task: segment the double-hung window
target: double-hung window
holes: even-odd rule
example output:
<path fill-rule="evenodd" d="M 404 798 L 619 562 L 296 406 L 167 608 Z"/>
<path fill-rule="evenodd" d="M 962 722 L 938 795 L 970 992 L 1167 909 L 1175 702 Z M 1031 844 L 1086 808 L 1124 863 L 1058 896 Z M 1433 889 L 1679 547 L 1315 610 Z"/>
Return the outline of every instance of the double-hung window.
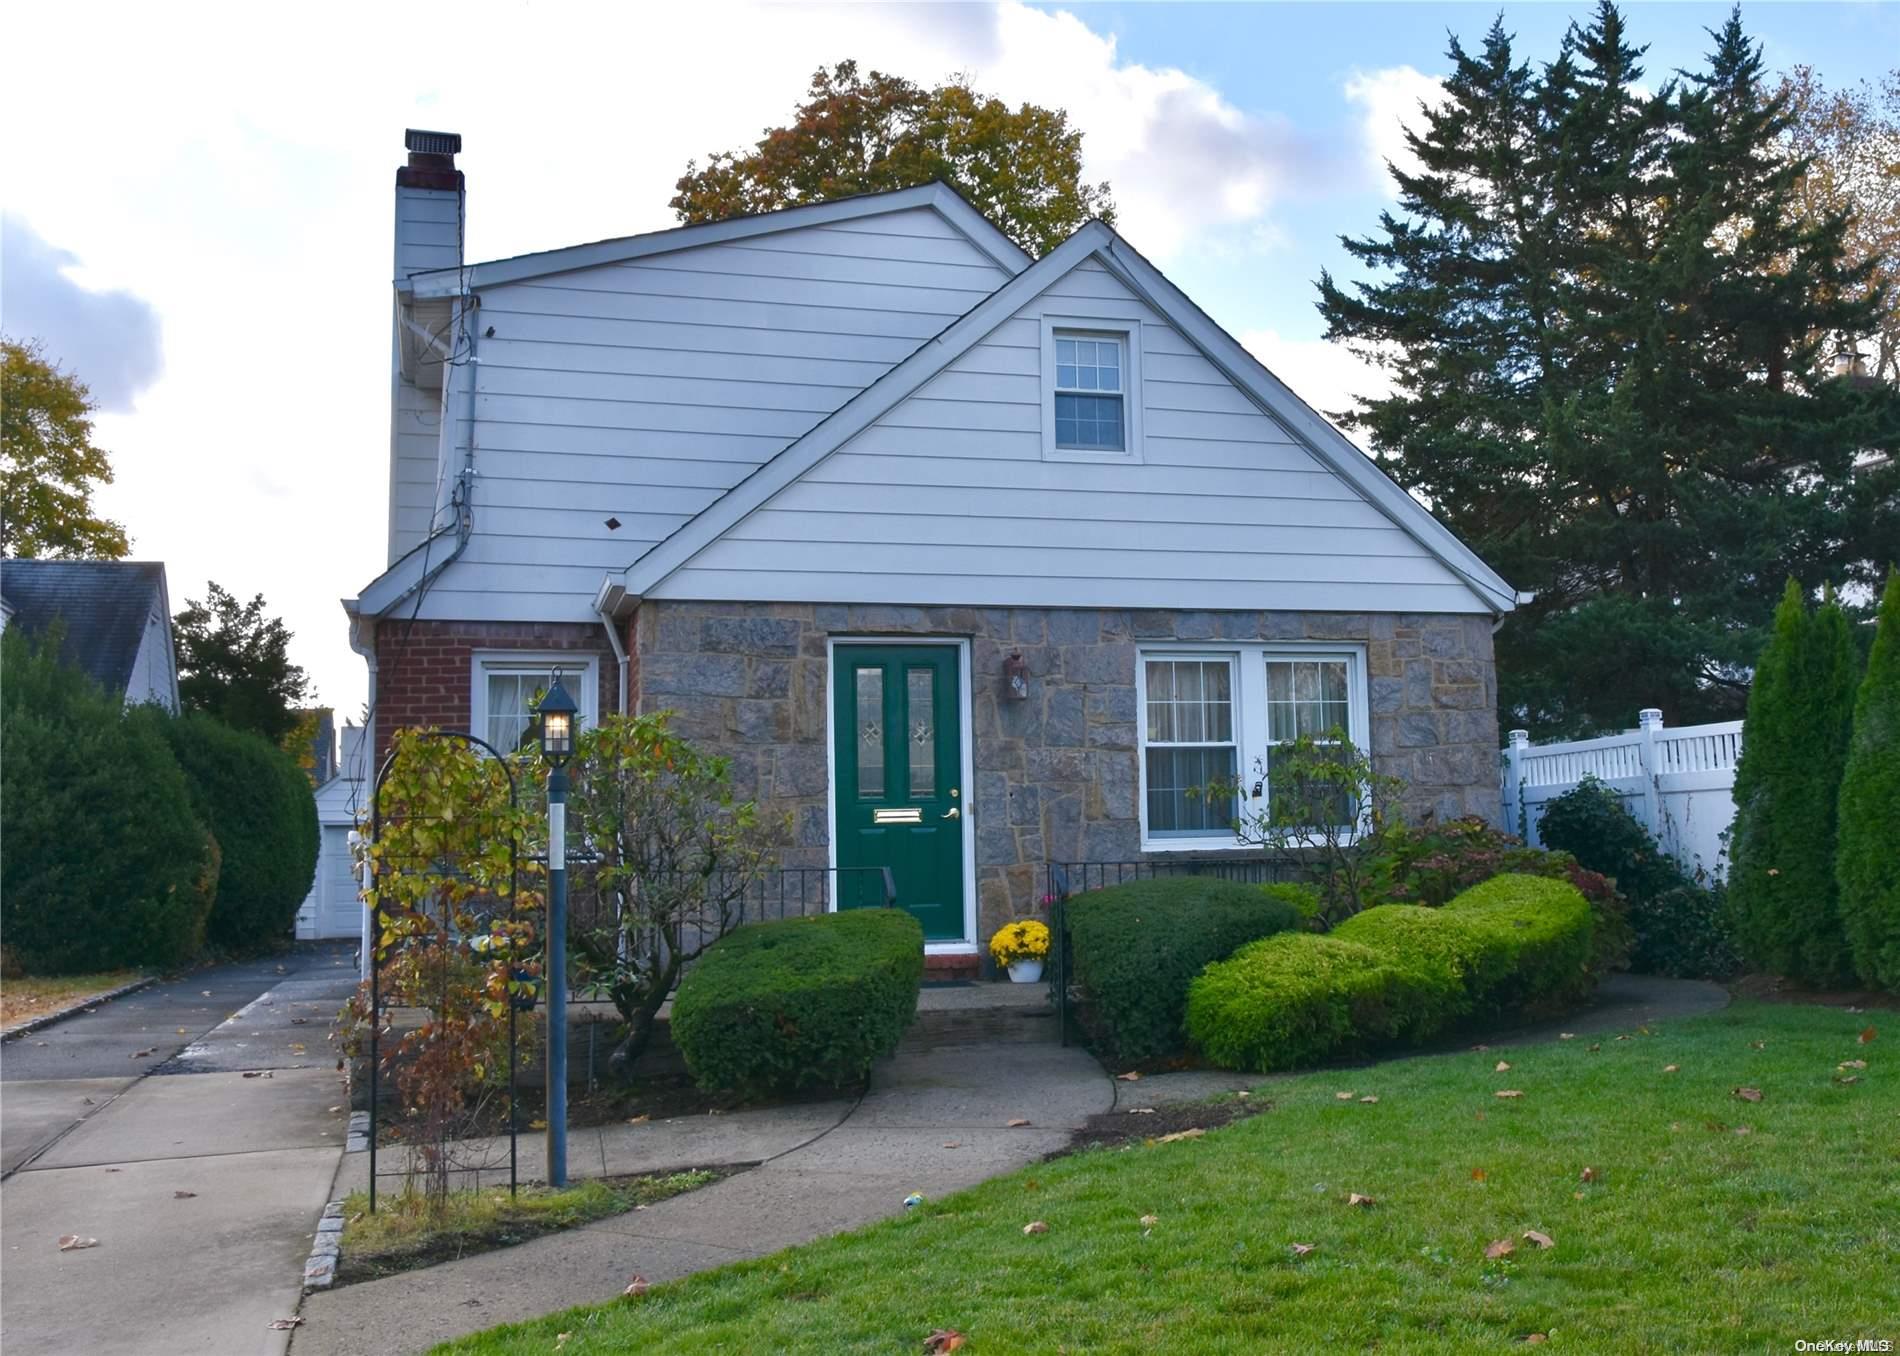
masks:
<path fill-rule="evenodd" d="M 1124 342 L 1119 336 L 1058 330 L 1054 334 L 1055 379 L 1054 390 L 1055 447 L 1060 451 L 1119 453 L 1127 451 L 1126 396 Z"/>
<path fill-rule="evenodd" d="M 557 672 L 580 708 L 581 729 L 594 724 L 597 687 L 597 659 L 587 654 L 536 653 L 476 651 L 472 657 L 471 690 L 471 731 L 505 755 L 536 738 L 534 708 Z"/>
<path fill-rule="evenodd" d="M 1154 850 L 1245 846 L 1234 830 L 1235 822 L 1310 812 L 1339 826 L 1353 825 L 1358 817 L 1356 789 L 1295 780 L 1288 757 L 1293 743 L 1305 736 L 1324 749 L 1345 742 L 1363 750 L 1369 743 L 1363 651 L 1356 647 L 1242 642 L 1143 649 L 1139 666 L 1142 839 Z"/>
<path fill-rule="evenodd" d="M 1231 833 L 1234 821 L 1237 754 L 1234 691 L 1234 661 L 1230 656 L 1154 656 L 1144 659 L 1145 775 L 1148 834 L 1156 838 L 1189 838 Z"/>

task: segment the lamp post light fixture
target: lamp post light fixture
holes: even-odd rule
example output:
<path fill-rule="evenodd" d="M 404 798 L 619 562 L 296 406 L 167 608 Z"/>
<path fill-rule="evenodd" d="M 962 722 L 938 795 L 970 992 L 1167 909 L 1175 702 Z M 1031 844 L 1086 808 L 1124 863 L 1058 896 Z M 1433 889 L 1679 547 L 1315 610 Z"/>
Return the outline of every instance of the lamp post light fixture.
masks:
<path fill-rule="evenodd" d="M 573 753 L 579 709 L 556 675 L 537 708 L 542 756 L 548 767 L 548 897 L 546 945 L 547 1037 L 546 1097 L 547 1181 L 553 1188 L 567 1185 L 566 1131 L 567 1127 L 566 911 L 565 813 L 568 782 L 566 767 Z"/>

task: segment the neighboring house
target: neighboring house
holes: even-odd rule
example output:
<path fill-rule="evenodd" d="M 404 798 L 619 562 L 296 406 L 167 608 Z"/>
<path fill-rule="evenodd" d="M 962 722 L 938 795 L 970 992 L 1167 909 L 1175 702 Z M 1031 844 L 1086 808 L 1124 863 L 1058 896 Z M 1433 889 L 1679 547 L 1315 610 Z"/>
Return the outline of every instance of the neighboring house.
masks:
<path fill-rule="evenodd" d="M 5 600 L 5 624 L 41 634 L 58 621 L 64 628 L 60 658 L 130 704 L 155 703 L 174 713 L 179 709 L 178 684 L 167 585 L 163 563 L 122 561 L 9 559 L 0 564 L 0 594 Z"/>
<path fill-rule="evenodd" d="M 364 798 L 362 746 L 363 728 L 345 723 L 342 732 L 342 760 L 331 760 L 333 774 L 317 787 L 315 796 L 321 836 L 320 854 L 311 889 L 295 920 L 298 939 L 360 937 L 364 931 L 366 912 L 361 900 L 350 842 Z"/>
<path fill-rule="evenodd" d="M 1342 726 L 1405 784 L 1409 811 L 1498 815 L 1493 626 L 1516 600 L 1511 588 L 1114 232 L 1096 221 L 1036 261 L 943 184 L 463 266 L 459 137 L 414 133 L 397 184 L 388 569 L 344 604 L 371 672 L 374 748 L 402 725 L 443 725 L 510 748 L 528 731 L 530 698 L 559 668 L 590 722 L 603 712 L 672 710 L 685 736 L 732 757 L 737 788 L 792 824 L 784 865 L 890 865 L 935 954 L 967 969 L 992 929 L 1039 906 L 1047 864 L 1232 852 L 1235 805 L 1196 794 L 1208 782 L 1236 782 L 1251 807 L 1272 795 L 1268 750 L 1295 732 Z"/>

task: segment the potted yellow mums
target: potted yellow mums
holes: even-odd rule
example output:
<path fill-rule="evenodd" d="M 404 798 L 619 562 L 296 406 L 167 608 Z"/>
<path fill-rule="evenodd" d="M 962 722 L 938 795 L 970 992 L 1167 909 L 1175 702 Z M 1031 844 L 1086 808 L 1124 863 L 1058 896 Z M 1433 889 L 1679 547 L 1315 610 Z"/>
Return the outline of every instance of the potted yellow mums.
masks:
<path fill-rule="evenodd" d="M 997 966 L 1006 968 L 1013 983 L 1032 983 L 1041 980 L 1044 962 L 1051 945 L 1051 935 L 1047 926 L 1036 920 L 1023 920 L 1006 924 L 993 935 L 989 943 L 990 953 Z"/>

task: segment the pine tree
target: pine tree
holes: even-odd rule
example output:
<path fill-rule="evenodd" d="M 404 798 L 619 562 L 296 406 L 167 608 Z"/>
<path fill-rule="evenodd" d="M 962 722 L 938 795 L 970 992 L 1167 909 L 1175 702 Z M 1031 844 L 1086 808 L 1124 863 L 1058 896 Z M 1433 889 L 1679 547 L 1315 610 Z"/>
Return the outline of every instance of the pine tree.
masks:
<path fill-rule="evenodd" d="M 1854 967 L 1862 981 L 1900 992 L 1900 812 L 1900 569 L 1889 573 L 1868 665 L 1856 700 L 1849 752 L 1840 792 L 1836 865 L 1841 919 L 1852 948 Z"/>
<path fill-rule="evenodd" d="M 1838 800 L 1859 663 L 1845 614 L 1832 597 L 1810 614 L 1799 584 L 1790 579 L 1775 615 L 1772 639 L 1756 665 L 1734 791 L 1737 810 L 1728 891 L 1744 956 L 1757 968 L 1821 985 L 1839 984 L 1849 975 L 1849 950 L 1839 915 L 1835 859 Z"/>
<path fill-rule="evenodd" d="M 1765 88 L 1759 52 L 1731 16 L 1701 69 L 1644 94 L 1645 73 L 1619 11 L 1605 0 L 1588 26 L 1571 28 L 1555 61 L 1533 76 L 1498 23 L 1475 58 L 1453 41 L 1446 102 L 1411 141 L 1420 172 L 1396 172 L 1401 204 L 1372 236 L 1345 244 L 1374 277 L 1348 289 L 1323 276 L 1319 303 L 1329 334 L 1389 369 L 1396 390 L 1355 417 L 1384 466 L 1515 584 L 1537 594 L 1498 635 L 1501 699 L 1511 722 L 1554 734 L 1628 725 L 1639 705 L 1659 705 L 1673 724 L 1739 715 L 1780 580 L 1870 582 L 1900 531 L 1900 459 L 1856 456 L 1900 447 L 1900 389 L 1831 380 L 1825 363 L 1836 337 L 1866 334 L 1876 323 L 1861 269 L 1843 263 L 1842 220 L 1801 215 L 1794 195 L 1804 162 L 1785 154 L 1786 100 Z"/>

